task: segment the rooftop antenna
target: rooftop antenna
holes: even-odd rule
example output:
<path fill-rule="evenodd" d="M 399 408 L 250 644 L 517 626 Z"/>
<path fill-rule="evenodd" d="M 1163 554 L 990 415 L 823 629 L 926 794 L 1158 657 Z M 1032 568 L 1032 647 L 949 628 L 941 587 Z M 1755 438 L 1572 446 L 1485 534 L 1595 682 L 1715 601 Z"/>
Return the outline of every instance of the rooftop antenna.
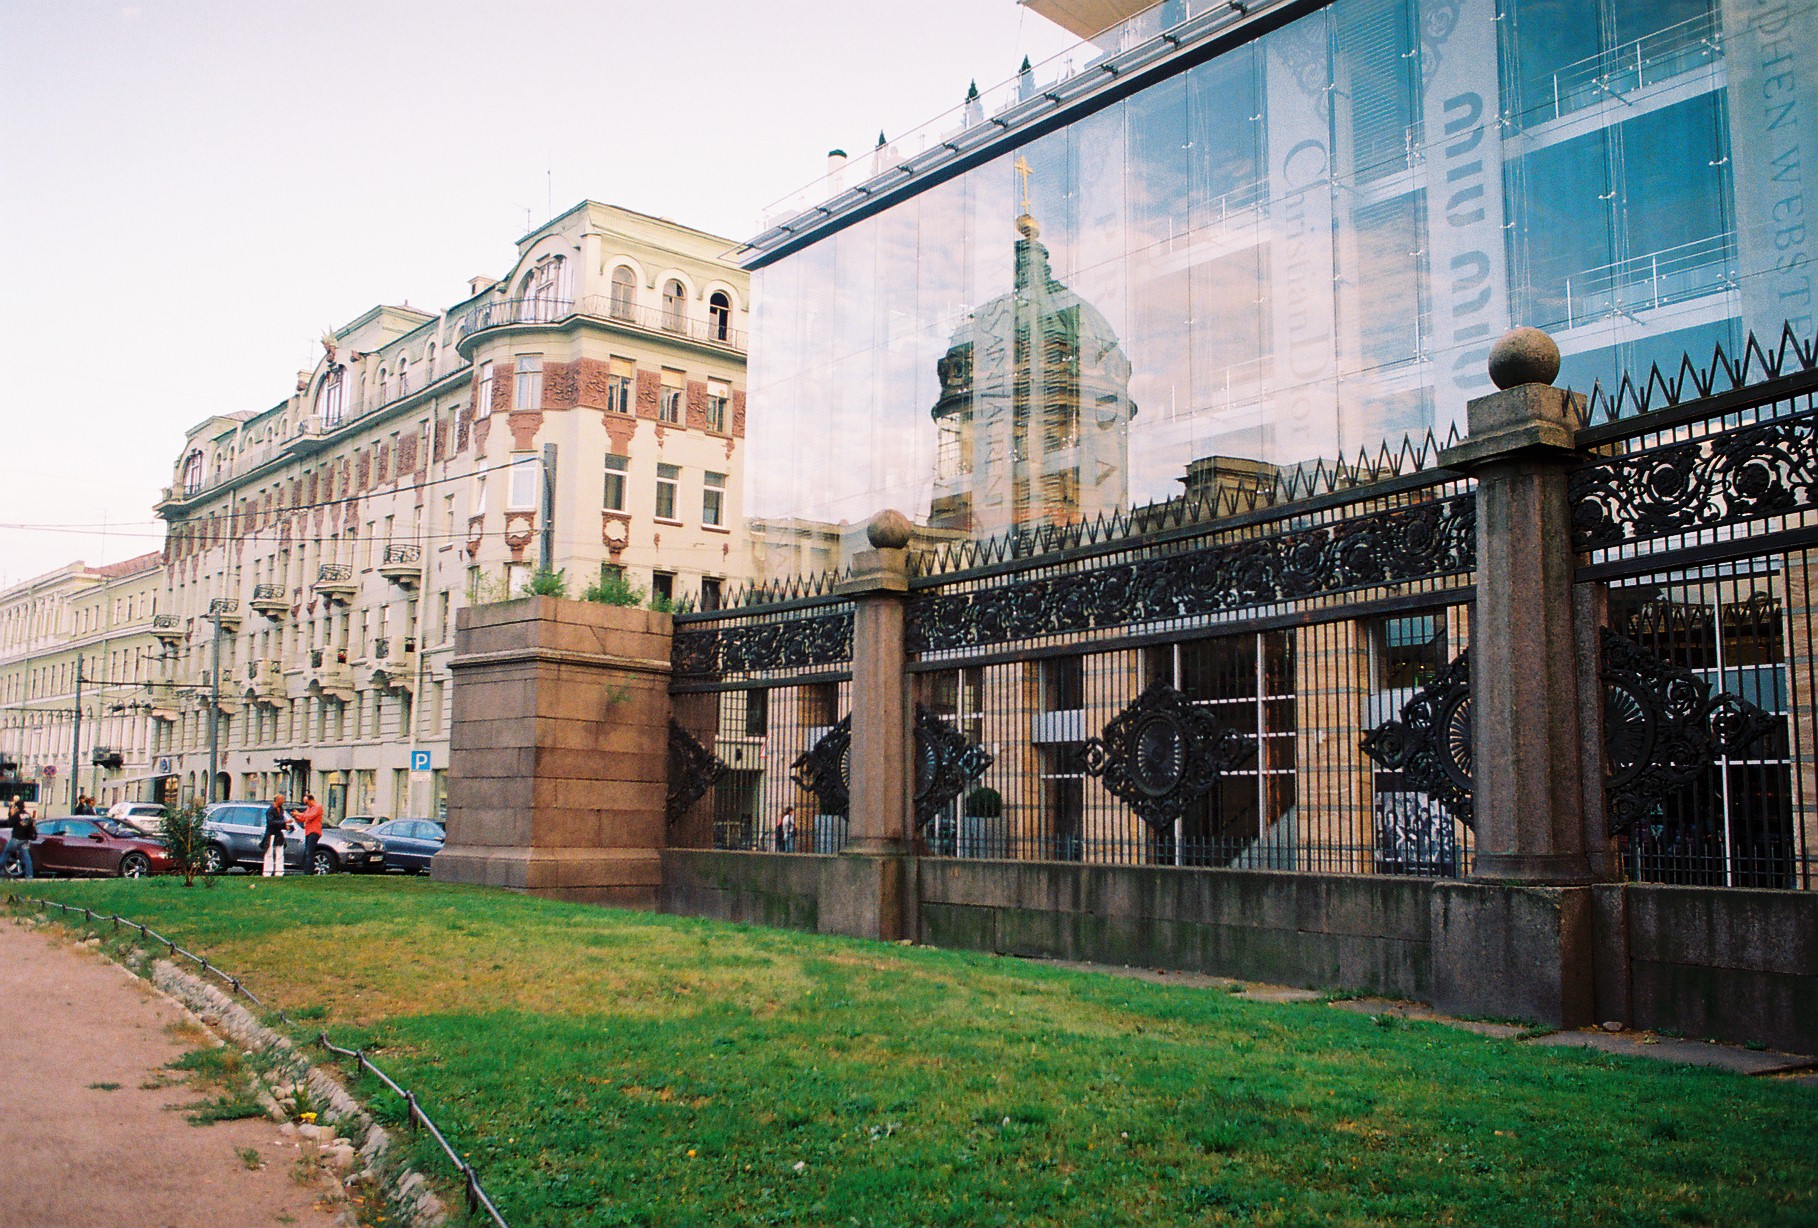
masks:
<path fill-rule="evenodd" d="M 546 168 L 546 216 L 553 217 L 553 168 Z"/>

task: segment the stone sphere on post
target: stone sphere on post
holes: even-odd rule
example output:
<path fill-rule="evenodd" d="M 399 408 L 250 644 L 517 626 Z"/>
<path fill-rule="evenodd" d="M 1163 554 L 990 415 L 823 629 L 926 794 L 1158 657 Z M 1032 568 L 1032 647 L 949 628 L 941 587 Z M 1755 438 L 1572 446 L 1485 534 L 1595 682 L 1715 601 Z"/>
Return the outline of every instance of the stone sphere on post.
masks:
<path fill-rule="evenodd" d="M 1560 350 L 1550 335 L 1537 328 L 1523 326 L 1511 329 L 1495 342 L 1489 353 L 1488 372 L 1492 381 L 1498 389 L 1506 390 L 1524 384 L 1552 384 L 1560 369 Z"/>
<path fill-rule="evenodd" d="M 867 539 L 874 549 L 905 549 L 909 543 L 913 527 L 908 517 L 901 512 L 893 509 L 886 509 L 874 515 L 867 527 Z"/>

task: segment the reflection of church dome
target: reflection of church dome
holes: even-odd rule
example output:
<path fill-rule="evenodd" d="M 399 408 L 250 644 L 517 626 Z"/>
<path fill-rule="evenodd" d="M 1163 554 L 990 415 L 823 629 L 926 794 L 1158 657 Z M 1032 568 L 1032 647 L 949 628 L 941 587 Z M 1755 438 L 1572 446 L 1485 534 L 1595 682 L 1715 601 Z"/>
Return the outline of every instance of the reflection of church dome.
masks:
<path fill-rule="evenodd" d="M 1014 289 L 980 306 L 953 335 L 948 350 L 937 362 L 941 393 L 931 412 L 940 429 L 931 524 L 981 533 L 1017 526 L 1064 522 L 1123 507 L 1127 499 L 1127 433 L 1135 410 L 1127 391 L 1132 367 L 1105 315 L 1054 277 L 1037 220 L 1026 211 L 1016 220 Z"/>

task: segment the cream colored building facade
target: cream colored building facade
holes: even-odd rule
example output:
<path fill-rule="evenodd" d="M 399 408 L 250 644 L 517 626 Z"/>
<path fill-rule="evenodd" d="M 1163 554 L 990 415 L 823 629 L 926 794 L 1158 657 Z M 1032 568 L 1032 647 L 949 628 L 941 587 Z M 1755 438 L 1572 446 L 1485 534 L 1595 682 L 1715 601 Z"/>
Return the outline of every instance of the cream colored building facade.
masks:
<path fill-rule="evenodd" d="M 146 797 L 155 776 L 149 684 L 159 677 L 159 643 L 151 633 L 163 585 L 161 554 L 153 552 L 107 566 L 91 567 L 78 562 L 12 586 L 0 594 L 0 793 L 37 791 L 41 813 L 66 814 L 72 808 L 72 787 L 104 804 Z"/>
<path fill-rule="evenodd" d="M 732 242 L 613 206 L 586 201 L 518 240 L 515 264 L 503 279 L 474 278 L 471 298 L 438 313 L 378 306 L 323 340 L 323 357 L 285 400 L 264 411 L 213 416 L 189 431 L 158 512 L 169 524 L 158 634 L 166 645 L 153 738 L 154 753 L 171 761 L 171 796 L 207 794 L 211 739 L 208 700 L 218 656 L 222 686 L 212 734 L 216 798 L 314 790 L 334 814 L 435 816 L 444 797 L 455 613 L 465 605 L 519 594 L 546 554 L 576 597 L 611 569 L 650 595 L 709 607 L 744 576 L 750 553 L 742 523 L 746 275 L 720 257 Z"/>

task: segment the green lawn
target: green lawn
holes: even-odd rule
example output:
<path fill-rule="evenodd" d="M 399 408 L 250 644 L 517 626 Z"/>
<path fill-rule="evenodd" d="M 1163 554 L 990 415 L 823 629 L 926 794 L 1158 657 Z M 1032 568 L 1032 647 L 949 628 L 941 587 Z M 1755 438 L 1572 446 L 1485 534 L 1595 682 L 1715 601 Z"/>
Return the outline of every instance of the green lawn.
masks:
<path fill-rule="evenodd" d="M 140 919 L 245 976 L 256 991 L 375 1054 L 442 1121 L 515 1228 L 541 1224 L 1442 1223 L 1478 1224 L 1811 1223 L 1818 1219 L 1818 1096 L 1811 1088 L 1577 1051 L 1529 1048 L 1421 1023 L 1389 1027 L 1321 1005 L 1271 1006 L 1216 992 L 1064 971 L 976 954 L 910 948 L 586 907 L 415 881 L 295 877 L 276 882 L 240 877 L 185 891 L 178 879 L 33 885 L 45 895 Z M 383 1119 L 399 1114 L 371 1080 L 355 1087 Z"/>

